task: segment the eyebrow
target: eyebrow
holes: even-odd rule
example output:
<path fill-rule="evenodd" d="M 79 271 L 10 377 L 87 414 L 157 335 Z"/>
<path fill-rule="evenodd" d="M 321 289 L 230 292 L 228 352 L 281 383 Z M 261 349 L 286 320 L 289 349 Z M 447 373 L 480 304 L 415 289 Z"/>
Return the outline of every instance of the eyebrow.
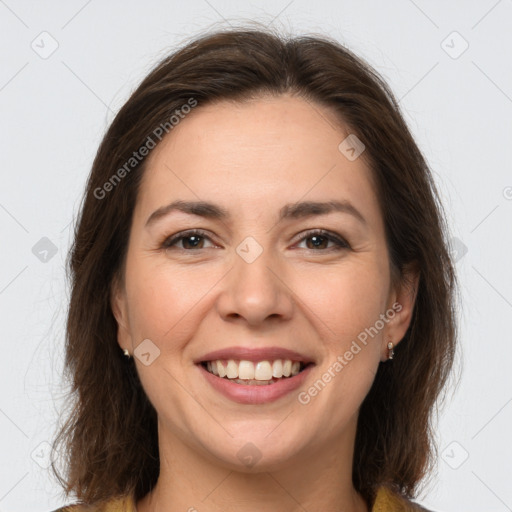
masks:
<path fill-rule="evenodd" d="M 287 204 L 280 209 L 278 222 L 289 219 L 295 219 L 327 214 L 337 212 L 349 214 L 366 226 L 367 222 L 363 215 L 348 201 L 331 200 L 324 202 L 305 201 L 296 203 L 291 203 Z M 164 217 L 175 211 L 180 211 L 188 214 L 210 219 L 224 221 L 229 221 L 232 215 L 224 208 L 211 202 L 201 201 L 187 201 L 177 200 L 159 208 L 152 213 L 147 220 L 145 226 L 147 227 Z"/>

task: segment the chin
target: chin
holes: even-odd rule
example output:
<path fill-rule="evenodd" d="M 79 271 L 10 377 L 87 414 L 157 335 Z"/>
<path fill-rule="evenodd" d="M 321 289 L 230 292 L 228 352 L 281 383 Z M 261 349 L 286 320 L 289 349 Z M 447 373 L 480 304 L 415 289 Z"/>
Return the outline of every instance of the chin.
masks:
<path fill-rule="evenodd" d="M 283 432 L 269 434 L 270 430 L 258 434 L 247 434 L 231 438 L 223 443 L 217 443 L 211 447 L 212 439 L 209 439 L 210 447 L 206 444 L 203 445 L 217 463 L 230 470 L 245 473 L 257 473 L 281 470 L 294 465 L 301 450 L 299 441 L 292 442 L 290 437 L 283 438 Z M 274 439 L 270 438 L 275 435 Z"/>

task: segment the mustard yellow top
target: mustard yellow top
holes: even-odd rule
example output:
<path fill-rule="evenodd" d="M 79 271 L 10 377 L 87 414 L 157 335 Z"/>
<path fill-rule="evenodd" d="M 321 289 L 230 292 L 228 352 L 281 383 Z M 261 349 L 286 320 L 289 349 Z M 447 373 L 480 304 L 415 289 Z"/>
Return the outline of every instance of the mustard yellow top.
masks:
<path fill-rule="evenodd" d="M 419 511 L 429 512 L 428 510 L 391 491 L 388 487 L 381 486 L 378 490 L 371 512 L 421 512 Z M 99 505 L 95 508 L 91 508 L 85 505 L 80 504 L 70 505 L 58 509 L 52 512 L 137 512 L 132 495 L 119 498 L 115 498 L 103 505 Z"/>

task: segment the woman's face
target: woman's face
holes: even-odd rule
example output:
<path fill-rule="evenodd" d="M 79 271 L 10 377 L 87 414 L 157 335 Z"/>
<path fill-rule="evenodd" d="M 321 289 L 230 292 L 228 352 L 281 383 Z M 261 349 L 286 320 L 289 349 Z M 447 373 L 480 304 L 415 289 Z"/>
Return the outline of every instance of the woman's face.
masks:
<path fill-rule="evenodd" d="M 345 447 L 348 454 L 353 444 L 358 410 L 371 385 L 380 362 L 387 358 L 387 341 L 399 342 L 408 327 L 414 296 L 392 288 L 383 221 L 368 169 L 351 139 L 340 145 L 349 134 L 337 127 L 329 110 L 296 97 L 267 97 L 237 105 L 226 102 L 198 107 L 184 119 L 150 155 L 133 216 L 123 285 L 113 297 L 113 309 L 119 324 L 118 343 L 133 354 L 141 382 L 158 414 L 160 445 L 183 446 L 206 459 L 231 468 L 279 468 Z M 183 208 L 167 206 L 180 200 Z M 236 383 L 236 376 L 251 384 Z"/>

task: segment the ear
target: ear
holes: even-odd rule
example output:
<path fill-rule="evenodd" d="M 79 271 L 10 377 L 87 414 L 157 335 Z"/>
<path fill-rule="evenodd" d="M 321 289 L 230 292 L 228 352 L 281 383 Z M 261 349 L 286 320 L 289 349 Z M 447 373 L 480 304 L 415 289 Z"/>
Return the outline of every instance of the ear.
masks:
<path fill-rule="evenodd" d="M 394 315 L 388 322 L 384 332 L 381 361 L 387 360 L 388 356 L 388 349 L 387 344 L 390 340 L 396 348 L 405 335 L 412 319 L 420 278 L 420 272 L 416 264 L 409 264 L 403 271 L 399 283 L 392 289 L 388 306 L 388 311 L 395 311 Z"/>
<path fill-rule="evenodd" d="M 122 350 L 127 349 L 133 354 L 133 345 L 129 326 L 127 300 L 124 284 L 120 280 L 117 275 L 113 280 L 110 295 L 110 303 L 113 314 L 118 324 L 117 331 L 117 341 Z"/>

